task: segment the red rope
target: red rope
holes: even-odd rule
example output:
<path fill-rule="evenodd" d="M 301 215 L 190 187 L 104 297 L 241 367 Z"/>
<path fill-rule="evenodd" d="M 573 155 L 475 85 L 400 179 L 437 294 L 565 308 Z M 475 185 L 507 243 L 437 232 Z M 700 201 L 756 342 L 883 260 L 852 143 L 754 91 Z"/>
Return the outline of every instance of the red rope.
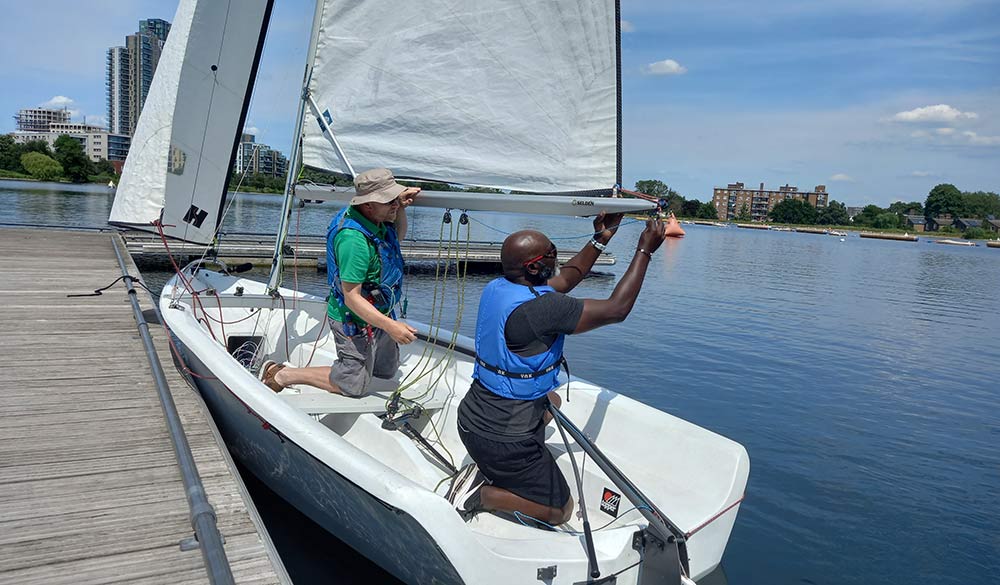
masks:
<path fill-rule="evenodd" d="M 641 192 L 627 190 L 623 188 L 620 188 L 619 191 L 626 194 L 631 195 L 638 198 L 653 202 L 659 202 L 658 198 Z"/>
<path fill-rule="evenodd" d="M 725 508 L 704 522 L 689 532 L 685 534 L 685 538 L 689 538 L 696 533 L 712 522 L 716 520 L 730 510 L 742 502 L 746 498 L 745 492 L 741 497 Z"/>
<path fill-rule="evenodd" d="M 308 359 L 306 363 L 303 367 L 309 367 L 313 358 L 318 347 L 319 342 L 323 335 L 327 322 L 330 319 L 324 314 L 322 319 L 321 328 L 314 343 L 312 350 Z"/>

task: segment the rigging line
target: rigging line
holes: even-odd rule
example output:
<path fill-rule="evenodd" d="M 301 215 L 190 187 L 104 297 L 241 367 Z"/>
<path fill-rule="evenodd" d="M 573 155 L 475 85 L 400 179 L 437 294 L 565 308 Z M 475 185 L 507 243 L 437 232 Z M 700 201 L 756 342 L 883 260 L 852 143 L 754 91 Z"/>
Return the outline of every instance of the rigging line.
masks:
<path fill-rule="evenodd" d="M 201 302 L 198 292 L 194 291 L 194 288 L 189 280 L 184 276 L 183 272 L 179 267 L 171 252 L 163 229 L 163 225 L 161 221 L 157 220 L 154 224 L 156 226 L 162 242 L 167 253 L 167 256 L 177 275 L 192 299 L 192 313 L 196 318 L 198 309 L 200 306 L 202 314 L 207 316 L 207 312 Z M 176 302 L 182 295 L 184 291 L 176 291 L 176 286 L 170 302 Z M 217 340 L 211 325 L 206 322 L 208 329 L 214 340 Z"/>
<path fill-rule="evenodd" d="M 437 260 L 435 266 L 435 275 L 431 314 L 428 324 L 428 334 L 433 325 L 437 303 L 440 281 L 440 274 L 442 245 L 444 237 L 444 228 L 445 222 L 443 215 L 440 226 L 437 255 Z M 412 384 L 403 385 L 409 376 L 415 372 L 417 368 L 422 366 L 429 349 L 433 353 L 433 343 L 424 344 L 424 348 L 417 362 L 400 381 L 400 386 L 392 395 L 398 395 Z M 385 404 L 390 404 L 391 397 Z M 429 341 L 431 336 L 428 335 Z"/>
<path fill-rule="evenodd" d="M 325 328 L 329 319 L 325 313 L 325 309 L 324 312 L 323 317 L 321 320 L 320 329 L 318 333 L 309 357 L 303 367 L 309 367 L 317 349 L 320 341 L 324 334 Z"/>
<path fill-rule="evenodd" d="M 457 249 L 455 245 L 457 243 L 458 229 L 455 229 L 454 223 L 450 224 L 448 245 L 446 251 L 446 264 L 445 281 L 447 284 L 447 279 L 452 260 L 452 251 L 455 251 L 456 266 L 455 271 L 456 285 L 460 286 L 460 279 Z M 441 372 L 435 380 L 428 384 L 423 394 L 416 398 L 416 400 L 432 392 L 435 388 L 442 375 L 447 371 L 447 365 L 451 360 L 451 355 L 453 347 L 453 343 L 450 343 L 442 356 L 428 373 L 430 375 L 441 366 Z M 437 333 L 440 334 L 440 326 L 443 319 L 445 304 L 444 294 L 442 294 Z M 454 341 L 454 331 L 452 334 L 452 342 Z M 437 341 L 437 335 L 434 340 Z"/>
<path fill-rule="evenodd" d="M 446 214 L 441 227 L 441 233 L 439 237 L 438 266 L 435 283 L 435 297 L 432 303 L 432 314 L 429 329 L 433 329 L 433 334 L 429 335 L 424 352 L 421 356 L 421 362 L 427 356 L 420 373 L 415 379 L 397 389 L 395 396 L 430 374 L 449 357 L 447 351 L 429 370 L 427 369 L 433 360 L 435 349 L 438 344 L 440 329 L 440 323 L 443 318 L 445 303 L 445 294 L 447 287 L 447 280 L 450 269 L 452 243 L 456 238 L 454 224 L 450 221 L 450 210 Z M 440 271 L 442 244 L 444 240 L 443 229 L 445 221 L 450 224 L 449 231 L 448 248 L 446 249 L 445 270 L 440 298 L 440 309 L 438 305 L 437 284 Z M 429 387 L 421 396 L 425 395 L 433 388 Z M 429 348 L 430 354 L 426 355 Z M 411 372 L 415 370 L 416 365 Z"/>
<path fill-rule="evenodd" d="M 716 520 L 734 507 L 742 502 L 746 496 L 745 492 L 743 495 L 725 508 L 720 511 L 701 524 L 685 534 L 685 538 L 689 538 L 712 522 Z"/>
<path fill-rule="evenodd" d="M 155 293 L 151 290 L 143 283 L 137 280 L 133 277 L 131 275 L 125 274 L 111 282 L 111 283 L 101 288 L 95 289 L 93 293 L 85 293 L 67 294 L 66 297 L 79 297 L 102 296 L 102 291 L 108 290 L 110 288 L 120 281 L 127 277 L 132 278 L 134 282 L 132 283 L 138 285 L 149 293 L 155 296 Z"/>
<path fill-rule="evenodd" d="M 447 371 L 447 363 L 451 362 L 455 349 L 464 311 L 464 302 L 465 286 L 467 282 L 468 258 L 471 236 L 470 237 L 471 227 L 468 223 L 467 218 L 467 213 L 463 212 L 463 217 L 467 219 L 464 223 L 460 219 L 460 225 L 466 224 L 465 259 L 464 263 L 460 260 L 457 245 L 455 249 L 457 293 L 456 317 L 449 343 L 445 351 L 445 355 L 439 363 L 445 364 L 434 381 L 427 388 L 422 394 L 411 398 L 415 402 L 420 400 L 435 390 L 438 384 Z M 459 228 L 456 232 L 455 242 L 457 242 Z"/>
<path fill-rule="evenodd" d="M 296 213 L 296 217 L 295 236 L 294 241 L 295 245 L 293 249 L 293 290 L 297 292 L 299 290 L 298 285 L 298 267 L 297 254 L 300 244 L 300 228 L 302 211 L 302 207 L 298 207 Z M 297 306 L 297 295 L 293 295 L 292 300 L 292 311 L 296 310 Z"/>
<path fill-rule="evenodd" d="M 249 173 L 249 166 L 244 166 L 244 170 L 241 174 L 233 196 L 228 198 L 228 202 L 218 223 L 213 233 L 213 241 L 217 253 L 220 246 L 220 234 L 225 233 L 221 231 L 226 219 L 235 203 L 243 192 L 240 191 L 243 182 Z M 255 157 L 259 151 L 260 144 L 256 143 L 251 154 L 251 159 Z M 201 257 L 202 260 L 207 256 L 208 248 L 207 246 Z"/>
<path fill-rule="evenodd" d="M 440 328 L 439 322 L 444 312 L 444 298 L 448 283 L 448 260 L 444 261 L 445 271 L 443 282 L 441 278 L 441 255 L 444 248 L 444 226 L 446 222 L 443 216 L 441 223 L 441 231 L 438 237 L 438 245 L 437 262 L 434 273 L 434 295 L 431 301 L 431 316 L 428 322 L 428 342 L 424 346 L 416 365 L 408 372 L 407 377 L 420 367 L 420 372 L 416 378 L 405 384 L 406 376 L 400 382 L 400 386 L 392 396 L 397 396 L 424 378 L 427 374 L 427 368 L 434 359 L 434 350 L 437 340 L 437 332 Z M 438 307 L 439 291 L 441 302 L 441 308 L 439 314 Z M 447 238 L 451 239 L 450 232 Z"/>
<path fill-rule="evenodd" d="M 441 435 L 436 425 L 433 420 L 433 416 L 428 416 L 428 421 L 433 431 L 437 438 L 437 445 L 444 450 L 448 457 L 452 467 L 458 467 L 455 463 L 455 459 L 453 455 L 447 447 L 442 439 Z"/>
<path fill-rule="evenodd" d="M 239 323 L 259 314 L 260 311 L 256 309 L 251 309 L 247 316 L 230 321 L 225 321 L 221 319 L 217 319 L 207 314 L 205 316 L 214 322 L 219 323 L 223 325 L 230 324 L 230 325 Z"/>

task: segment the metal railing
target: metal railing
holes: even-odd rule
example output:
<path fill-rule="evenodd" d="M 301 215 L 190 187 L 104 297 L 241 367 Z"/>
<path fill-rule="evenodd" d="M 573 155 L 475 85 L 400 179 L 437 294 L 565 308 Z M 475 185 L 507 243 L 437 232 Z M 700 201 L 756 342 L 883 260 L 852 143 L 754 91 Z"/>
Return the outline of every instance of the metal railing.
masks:
<path fill-rule="evenodd" d="M 178 461 L 190 511 L 190 519 L 211 583 L 226 585 L 235 583 L 229 562 L 224 549 L 222 536 L 217 527 L 217 518 L 213 507 L 209 503 L 176 407 L 149 331 L 149 327 L 143 315 L 133 283 L 134 277 L 129 274 L 118 245 L 121 237 L 113 236 L 112 244 L 120 268 L 140 334 L 153 375 L 174 451 Z M 150 292 L 153 308 L 159 316 L 156 300 Z"/>

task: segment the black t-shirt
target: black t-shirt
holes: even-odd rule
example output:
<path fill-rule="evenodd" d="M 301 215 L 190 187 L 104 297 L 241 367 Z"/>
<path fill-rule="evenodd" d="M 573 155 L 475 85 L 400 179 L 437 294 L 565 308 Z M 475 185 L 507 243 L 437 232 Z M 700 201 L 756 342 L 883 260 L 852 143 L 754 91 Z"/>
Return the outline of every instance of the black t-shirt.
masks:
<path fill-rule="evenodd" d="M 530 437 L 539 429 L 543 415 L 548 404 L 547 395 L 534 400 L 520 400 L 501 397 L 490 391 L 475 380 L 460 406 L 458 413 L 458 423 L 466 429 L 486 438 L 500 442 L 514 442 Z M 552 292 L 526 302 L 513 311 L 506 322 L 504 334 L 508 349 L 521 357 L 530 357 L 547 351 L 555 342 L 560 334 L 570 334 L 576 329 L 583 311 L 583 301 L 557 292 Z"/>

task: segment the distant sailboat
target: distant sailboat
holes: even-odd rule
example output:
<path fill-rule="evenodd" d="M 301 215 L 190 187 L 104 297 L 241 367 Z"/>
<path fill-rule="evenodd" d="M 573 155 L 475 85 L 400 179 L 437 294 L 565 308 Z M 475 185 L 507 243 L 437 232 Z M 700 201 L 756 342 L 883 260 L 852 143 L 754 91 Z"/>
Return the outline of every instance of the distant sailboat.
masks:
<path fill-rule="evenodd" d="M 336 356 L 323 298 L 280 287 L 283 256 L 300 162 L 351 176 L 354 168 L 388 167 L 400 177 L 545 194 L 424 192 L 414 204 L 461 210 L 464 221 L 441 220 L 468 234 L 467 210 L 577 215 L 655 209 L 655 202 L 595 195 L 614 192 L 621 183 L 619 25 L 615 0 L 464 0 L 460 3 L 318 0 L 316 8 L 271 276 L 267 284 L 240 276 L 214 259 L 192 263 L 165 285 L 159 302 L 164 321 L 182 345 L 184 358 L 234 457 L 278 494 L 364 556 L 407 583 L 478 584 L 596 582 L 690 584 L 718 567 L 742 503 L 750 460 L 741 444 L 608 389 L 573 377 L 572 400 L 563 400 L 564 428 L 575 442 L 570 450 L 553 431 L 545 440 L 567 478 L 583 454 L 582 491 L 572 498 L 606 526 L 594 531 L 577 517 L 555 531 L 487 513 L 464 519 L 446 497 L 457 470 L 470 461 L 456 429 L 456 408 L 472 382 L 475 341 L 434 324 L 413 323 L 419 340 L 400 348 L 400 371 L 396 379 L 373 382 L 373 393 L 357 400 L 302 385 L 274 393 L 256 377 L 264 359 L 296 365 L 330 365 Z M 181 0 L 139 123 L 110 216 L 111 223 L 199 243 L 212 242 L 223 217 L 228 174 L 245 120 L 273 0 Z M 313 188 L 299 195 L 314 200 L 322 190 L 343 201 L 351 191 Z M 441 264 L 458 263 L 457 250 Z M 456 329 L 463 306 L 456 302 Z"/>
<path fill-rule="evenodd" d="M 108 189 L 112 189 L 112 190 L 116 188 L 116 186 L 113 180 L 109 180 L 108 185 L 107 184 Z"/>

